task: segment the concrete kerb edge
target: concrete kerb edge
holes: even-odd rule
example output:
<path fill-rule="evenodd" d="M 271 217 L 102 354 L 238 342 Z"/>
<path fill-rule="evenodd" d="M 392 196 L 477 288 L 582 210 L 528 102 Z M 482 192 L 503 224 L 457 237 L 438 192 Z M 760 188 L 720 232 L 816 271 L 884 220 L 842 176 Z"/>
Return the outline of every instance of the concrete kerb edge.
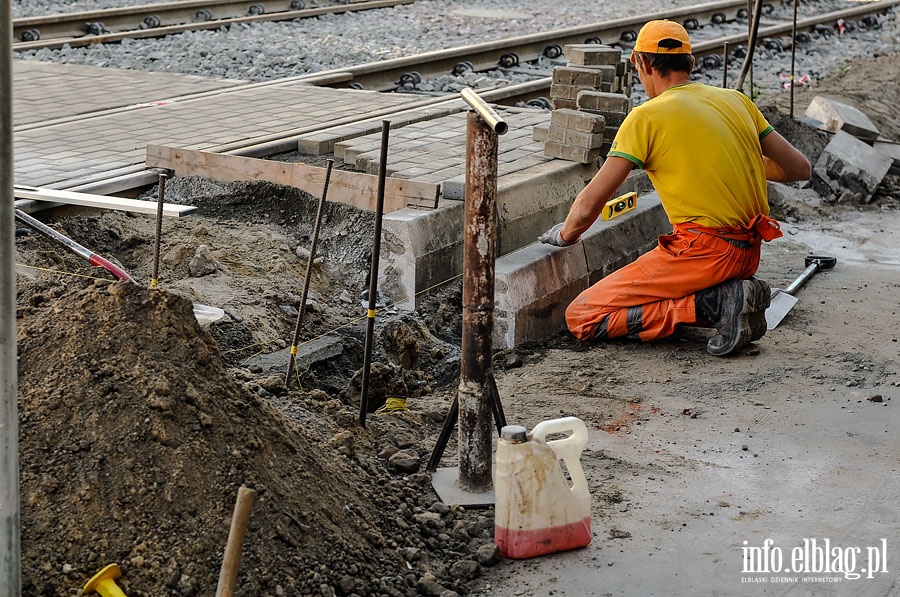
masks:
<path fill-rule="evenodd" d="M 413 310 L 418 306 L 420 294 L 427 289 L 458 276 L 462 273 L 464 223 L 464 201 L 442 200 L 436 210 L 407 208 L 384 215 L 382 247 L 379 264 L 380 294 L 398 309 Z M 597 169 L 582 164 L 560 161 L 554 161 L 498 178 L 497 204 L 500 217 L 499 250 L 506 253 L 532 242 L 552 223 L 564 217 L 574 197 Z"/>
<path fill-rule="evenodd" d="M 581 243 L 561 249 L 535 243 L 502 257 L 497 261 L 496 272 L 494 325 L 494 345 L 496 349 L 509 349 L 527 341 L 541 340 L 565 328 L 564 310 L 577 295 L 601 278 L 636 258 L 655 244 L 658 236 L 671 230 L 671 225 L 655 192 L 640 197 L 636 209 L 610 221 L 598 220 L 582 237 Z"/>

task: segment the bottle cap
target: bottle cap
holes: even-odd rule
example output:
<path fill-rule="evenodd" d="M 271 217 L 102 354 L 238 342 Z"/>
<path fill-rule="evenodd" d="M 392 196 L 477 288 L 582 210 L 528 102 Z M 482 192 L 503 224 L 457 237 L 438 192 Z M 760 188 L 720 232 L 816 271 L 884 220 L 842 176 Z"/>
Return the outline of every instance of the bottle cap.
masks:
<path fill-rule="evenodd" d="M 501 439 L 514 443 L 524 443 L 527 439 L 527 431 L 525 427 L 517 425 L 506 425 L 501 430 Z"/>

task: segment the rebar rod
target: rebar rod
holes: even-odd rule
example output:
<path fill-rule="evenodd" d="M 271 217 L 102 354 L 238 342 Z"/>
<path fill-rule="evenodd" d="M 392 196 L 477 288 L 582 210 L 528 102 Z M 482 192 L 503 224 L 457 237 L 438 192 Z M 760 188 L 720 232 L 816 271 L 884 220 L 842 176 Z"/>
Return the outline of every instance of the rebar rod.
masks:
<path fill-rule="evenodd" d="M 316 250 L 331 174 L 334 162 L 333 158 L 327 161 L 323 190 L 318 205 L 310 246 L 306 269 L 304 284 L 291 344 L 289 361 L 285 379 L 285 384 L 289 387 L 292 371 L 295 365 L 301 324 L 305 310 L 307 296 L 310 285 Z"/>
<path fill-rule="evenodd" d="M 154 251 L 153 272 L 150 284 L 150 289 L 155 289 L 158 284 L 159 266 L 161 246 L 162 223 L 164 207 L 165 187 L 167 176 L 165 173 L 160 173 L 158 181 L 158 193 Z"/>
<path fill-rule="evenodd" d="M 367 318 L 362 384 L 360 395 L 359 414 L 359 422 L 365 428 L 368 405 L 368 393 L 373 345 L 374 329 L 377 300 L 377 286 L 385 189 L 390 122 L 385 119 L 382 123 L 382 132 L 376 208 L 369 282 Z"/>

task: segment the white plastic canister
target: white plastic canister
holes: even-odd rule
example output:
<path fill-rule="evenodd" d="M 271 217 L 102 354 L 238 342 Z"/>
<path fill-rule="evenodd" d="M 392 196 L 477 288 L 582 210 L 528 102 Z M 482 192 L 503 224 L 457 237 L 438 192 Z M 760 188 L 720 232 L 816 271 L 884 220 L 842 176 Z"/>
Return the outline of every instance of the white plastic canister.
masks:
<path fill-rule="evenodd" d="M 509 558 L 521 559 L 586 546 L 591 542 L 591 507 L 589 490 L 579 458 L 587 444 L 588 434 L 584 422 L 574 416 L 538 423 L 529 435 L 524 427 L 512 425 L 502 428 L 495 459 L 495 541 L 502 555 Z M 548 434 L 572 433 L 565 438 L 546 441 Z M 564 462 L 572 482 L 570 487 L 559 463 L 560 459 Z"/>

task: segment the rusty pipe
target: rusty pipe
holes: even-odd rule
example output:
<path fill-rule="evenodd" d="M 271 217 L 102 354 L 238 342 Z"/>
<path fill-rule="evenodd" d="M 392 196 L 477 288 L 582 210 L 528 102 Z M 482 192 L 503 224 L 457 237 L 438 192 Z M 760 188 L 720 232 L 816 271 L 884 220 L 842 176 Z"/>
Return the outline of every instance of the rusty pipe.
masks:
<path fill-rule="evenodd" d="M 504 135 L 508 130 L 508 125 L 475 91 L 470 88 L 465 88 L 460 91 L 462 97 L 466 102 L 491 129 L 498 135 Z"/>
<path fill-rule="evenodd" d="M 489 383 L 492 360 L 494 291 L 497 225 L 496 203 L 498 159 L 498 131 L 475 110 L 468 113 L 467 132 L 466 192 L 464 229 L 463 316 L 461 373 L 458 393 L 459 409 L 459 483 L 461 487 L 473 490 L 486 490 L 492 486 L 492 415 Z"/>

